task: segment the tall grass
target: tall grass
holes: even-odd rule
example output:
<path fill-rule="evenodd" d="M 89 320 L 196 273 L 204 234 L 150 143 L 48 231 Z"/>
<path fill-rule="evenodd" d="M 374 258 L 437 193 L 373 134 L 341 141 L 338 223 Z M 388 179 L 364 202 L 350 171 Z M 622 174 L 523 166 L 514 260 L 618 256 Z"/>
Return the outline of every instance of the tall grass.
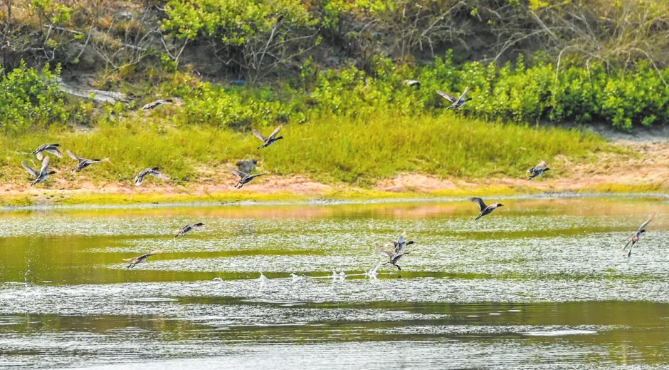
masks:
<path fill-rule="evenodd" d="M 283 175 L 304 174 L 325 182 L 341 181 L 365 185 L 377 179 L 408 172 L 457 177 L 520 176 L 529 167 L 541 160 L 550 161 L 560 154 L 572 159 L 586 158 L 594 151 L 607 148 L 607 144 L 599 137 L 578 131 L 513 124 L 488 123 L 449 116 L 412 118 L 381 114 L 371 119 L 339 118 L 320 118 L 305 124 L 285 125 L 282 134 L 285 139 L 263 150 L 256 149 L 260 142 L 250 134 L 206 125 L 193 125 L 177 128 L 135 120 L 120 125 L 102 124 L 90 133 L 54 131 L 12 137 L 0 136 L 0 160 L 5 170 L 0 175 L 3 182 L 23 183 L 28 176 L 20 165 L 21 160 L 35 160 L 28 153 L 44 142 L 56 142 L 78 155 L 89 158 L 110 157 L 112 162 L 92 166 L 76 176 L 68 171 L 75 163 L 69 158 L 58 159 L 52 156 L 52 165 L 61 172 L 57 175 L 69 180 L 86 179 L 129 183 L 140 169 L 161 165 L 165 172 L 178 182 L 209 181 L 220 182 L 219 174 L 239 159 L 256 158 L 260 160 L 260 169 Z"/>

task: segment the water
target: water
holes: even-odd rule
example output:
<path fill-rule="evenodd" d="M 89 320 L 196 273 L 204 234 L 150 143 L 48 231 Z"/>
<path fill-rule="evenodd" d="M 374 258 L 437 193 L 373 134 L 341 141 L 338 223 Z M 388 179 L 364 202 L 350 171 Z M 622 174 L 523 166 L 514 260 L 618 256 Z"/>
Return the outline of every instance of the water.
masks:
<path fill-rule="evenodd" d="M 538 369 L 660 369 L 669 366 L 669 250 L 665 247 L 669 234 L 669 203 L 660 198 L 609 199 L 504 199 L 505 207 L 474 223 L 476 205 L 468 202 L 316 205 L 214 206 L 143 209 L 49 209 L 0 212 L 0 368 L 198 369 L 205 368 L 414 369 L 517 368 Z M 375 275 L 369 273 L 383 260 L 374 250 L 404 230 L 415 244 L 401 261 L 402 272 L 382 264 Z M 618 251 L 634 230 L 653 212 L 658 214 L 630 260 Z M 123 260 L 159 249 L 165 251 L 130 270 Z M 201 221 L 207 225 L 182 239 L 171 239 L 178 227 Z"/>

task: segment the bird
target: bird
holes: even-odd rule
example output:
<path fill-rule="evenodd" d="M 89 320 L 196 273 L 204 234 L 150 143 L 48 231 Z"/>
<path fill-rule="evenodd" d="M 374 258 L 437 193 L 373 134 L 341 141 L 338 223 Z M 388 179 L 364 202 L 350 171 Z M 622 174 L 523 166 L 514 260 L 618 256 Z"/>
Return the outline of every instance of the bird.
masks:
<path fill-rule="evenodd" d="M 43 156 L 42 152 L 46 152 L 51 153 L 55 155 L 60 158 L 62 158 L 62 153 L 57 148 L 61 145 L 56 143 L 54 144 L 44 144 L 40 146 L 34 151 L 30 154 L 32 155 L 36 155 L 36 156 L 38 160 L 42 160 Z"/>
<path fill-rule="evenodd" d="M 127 261 L 131 263 L 126 267 L 128 268 L 132 268 L 138 264 L 145 262 L 150 256 L 162 253 L 162 250 L 157 250 L 150 253 L 145 254 L 141 256 L 127 259 L 124 259 L 124 261 Z"/>
<path fill-rule="evenodd" d="M 278 134 L 282 128 L 282 125 L 279 125 L 272 133 L 269 137 L 265 137 L 256 130 L 254 128 L 252 131 L 255 136 L 259 139 L 264 142 L 263 145 L 260 146 L 256 149 L 261 149 L 268 146 L 279 140 L 284 138 L 281 136 L 277 137 Z"/>
<path fill-rule="evenodd" d="M 134 181 L 135 186 L 139 186 L 142 184 L 144 177 L 149 175 L 152 176 L 165 180 L 169 180 L 169 177 L 168 177 L 164 175 L 159 172 L 161 169 L 160 167 L 155 167 L 153 168 L 147 168 L 141 171 L 136 177 Z"/>
<path fill-rule="evenodd" d="M 255 178 L 264 175 L 269 174 L 266 172 L 262 173 L 253 175 L 250 175 L 241 171 L 236 170 L 231 168 L 227 168 L 236 175 L 241 178 L 235 186 L 236 189 L 240 189 L 246 184 L 253 180 Z"/>
<path fill-rule="evenodd" d="M 178 98 L 174 98 L 170 99 L 164 99 L 154 101 L 145 105 L 140 110 L 145 111 L 157 108 L 163 105 L 169 104 L 180 105 L 181 105 L 182 100 Z"/>
<path fill-rule="evenodd" d="M 419 81 L 415 80 L 404 80 L 403 83 L 408 86 L 410 87 L 414 87 L 418 89 L 420 89 L 421 84 Z"/>
<path fill-rule="evenodd" d="M 73 159 L 78 161 L 79 162 L 76 167 L 73 171 L 74 172 L 79 172 L 85 168 L 86 168 L 95 163 L 105 162 L 109 162 L 109 158 L 97 159 L 86 159 L 78 156 L 74 154 L 70 151 L 66 149 L 66 153 Z"/>
<path fill-rule="evenodd" d="M 31 187 L 37 184 L 45 181 L 48 177 L 48 176 L 56 173 L 56 171 L 48 171 L 49 163 L 50 161 L 49 156 L 45 156 L 42 161 L 42 165 L 39 172 L 33 169 L 24 162 L 21 162 L 22 166 L 35 178 L 31 183 Z"/>
<path fill-rule="evenodd" d="M 470 98 L 466 98 L 467 93 L 469 92 L 469 87 L 466 87 L 463 93 L 457 99 L 449 94 L 444 92 L 440 90 L 436 90 L 437 93 L 441 96 L 447 100 L 453 104 L 446 109 L 456 109 L 461 107 L 468 101 L 473 100 Z"/>
<path fill-rule="evenodd" d="M 174 237 L 174 239 L 175 239 L 180 236 L 185 237 L 188 232 L 192 231 L 192 230 L 200 227 L 204 227 L 204 223 L 199 222 L 201 223 L 199 223 L 194 224 L 185 226 L 179 229 L 177 233 Z"/>
<path fill-rule="evenodd" d="M 501 207 L 504 205 L 500 203 L 495 203 L 491 205 L 487 206 L 481 198 L 475 197 L 471 197 L 473 198 L 469 198 L 469 201 L 475 202 L 479 205 L 481 213 L 476 217 L 475 221 L 484 216 L 489 214 L 495 210 L 496 208 Z"/>
<path fill-rule="evenodd" d="M 237 168 L 241 171 L 245 173 L 252 173 L 255 169 L 258 162 L 256 159 L 248 159 L 246 160 L 241 160 L 237 162 L 236 161 Z"/>
<path fill-rule="evenodd" d="M 620 250 L 624 252 L 627 248 L 629 245 L 629 249 L 628 258 L 631 257 L 632 251 L 633 246 L 640 241 L 642 234 L 646 232 L 645 228 L 654 218 L 655 214 L 652 214 L 646 222 L 644 222 L 623 247 L 623 248 Z"/>
<path fill-rule="evenodd" d="M 530 173 L 529 180 L 530 180 L 536 177 L 540 176 L 550 169 L 545 161 L 541 161 L 537 166 L 531 168 L 526 171 Z"/>
<path fill-rule="evenodd" d="M 377 251 L 382 254 L 386 255 L 389 259 L 389 261 L 383 264 L 390 264 L 396 267 L 400 271 L 403 269 L 397 264 L 401 258 L 405 255 L 411 252 L 405 252 L 406 245 L 414 244 L 414 241 L 405 241 L 406 232 L 403 232 L 399 237 L 397 241 L 391 241 L 382 247 L 376 247 Z M 394 251 L 389 251 L 384 248 L 387 246 L 394 246 Z"/>

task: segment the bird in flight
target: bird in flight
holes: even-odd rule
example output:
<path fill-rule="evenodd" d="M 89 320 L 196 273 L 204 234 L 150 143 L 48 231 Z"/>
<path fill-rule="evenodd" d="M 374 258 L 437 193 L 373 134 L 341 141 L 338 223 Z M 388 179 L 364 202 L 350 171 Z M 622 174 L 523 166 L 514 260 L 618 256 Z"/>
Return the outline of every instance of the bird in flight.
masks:
<path fill-rule="evenodd" d="M 168 177 L 164 175 L 159 172 L 161 169 L 160 167 L 156 167 L 152 168 L 148 168 L 141 171 L 136 177 L 134 181 L 135 186 L 140 186 L 142 183 L 145 176 L 152 176 L 165 180 L 169 180 L 169 177 Z"/>
<path fill-rule="evenodd" d="M 646 232 L 645 228 L 654 218 L 655 215 L 653 213 L 646 222 L 644 222 L 623 247 L 623 248 L 620 250 L 624 252 L 629 246 L 629 250 L 628 257 L 631 257 L 632 251 L 633 246 L 640 241 L 642 234 Z"/>
<path fill-rule="evenodd" d="M 414 244 L 414 241 L 405 241 L 406 233 L 407 232 L 403 232 L 399 237 L 397 241 L 391 241 L 382 247 L 376 247 L 377 251 L 382 254 L 388 257 L 389 261 L 383 264 L 390 264 L 396 267 L 400 271 L 402 270 L 398 263 L 401 258 L 405 255 L 411 253 L 406 251 L 405 250 L 407 245 Z M 393 247 L 393 250 L 386 250 L 386 247 Z"/>
<path fill-rule="evenodd" d="M 266 137 L 259 133 L 257 130 L 253 129 L 252 131 L 255 136 L 262 141 L 263 141 L 263 145 L 260 146 L 256 149 L 261 149 L 270 145 L 279 140 L 284 138 L 281 136 L 277 137 L 278 133 L 282 130 L 282 125 L 279 125 L 272 133 L 269 137 Z"/>
<path fill-rule="evenodd" d="M 496 208 L 504 206 L 500 203 L 495 203 L 488 206 L 484 202 L 481 198 L 475 197 L 471 197 L 473 198 L 469 198 L 470 201 L 475 202 L 479 205 L 480 209 L 480 214 L 476 217 L 475 221 L 486 215 L 491 214 L 489 213 L 493 212 Z"/>
<path fill-rule="evenodd" d="M 240 179 L 238 183 L 235 186 L 236 189 L 240 189 L 246 184 L 253 180 L 255 178 L 264 175 L 268 174 L 267 172 L 258 174 L 250 175 L 245 173 L 241 171 L 230 168 L 228 168 L 230 171 L 237 175 Z"/>
<path fill-rule="evenodd" d="M 194 224 L 185 226 L 179 229 L 177 233 L 174 237 L 174 239 L 175 239 L 180 236 L 185 237 L 187 233 L 197 228 L 204 227 L 204 223 L 199 222 L 201 223 L 199 223 Z"/>
<path fill-rule="evenodd" d="M 436 90 L 437 93 L 445 99 L 452 103 L 451 106 L 447 107 L 447 109 L 456 109 L 461 107 L 467 102 L 473 99 L 469 98 L 466 98 L 466 96 L 469 91 L 469 87 L 466 87 L 464 91 L 460 96 L 458 99 L 453 96 L 440 90 Z"/>
<path fill-rule="evenodd" d="M 32 155 L 36 155 L 36 156 L 38 160 L 42 160 L 43 158 L 43 153 L 41 152 L 46 152 L 51 153 L 55 155 L 60 158 L 62 158 L 62 154 L 59 150 L 58 147 L 61 145 L 56 143 L 57 144 L 44 144 L 40 146 L 34 151 L 30 154 Z"/>
<path fill-rule="evenodd" d="M 35 179 L 31 182 L 31 186 L 44 182 L 48 177 L 48 176 L 56 173 L 56 171 L 48 171 L 49 163 L 50 161 L 49 156 L 45 156 L 42 161 L 42 165 L 40 171 L 38 172 L 22 161 L 21 164 Z"/>
<path fill-rule="evenodd" d="M 97 159 L 86 159 L 78 156 L 74 154 L 70 151 L 66 149 L 66 153 L 73 159 L 79 162 L 76 167 L 73 171 L 79 172 L 85 168 L 86 168 L 95 163 L 105 162 L 109 162 L 109 158 Z"/>
<path fill-rule="evenodd" d="M 143 106 L 141 109 L 143 111 L 151 110 L 167 104 L 181 105 L 182 100 L 178 98 L 174 98 L 172 99 L 164 99 L 154 101 Z"/>
<path fill-rule="evenodd" d="M 536 177 L 540 176 L 550 169 L 545 161 L 541 161 L 537 166 L 528 169 L 529 175 L 530 173 L 529 180 L 530 180 Z"/>
<path fill-rule="evenodd" d="M 123 260 L 131 263 L 126 267 L 128 268 L 132 268 L 136 266 L 137 264 L 144 263 L 147 259 L 149 257 L 153 255 L 159 254 L 163 252 L 162 250 L 157 250 L 150 253 L 145 254 L 141 256 L 127 259 Z"/>

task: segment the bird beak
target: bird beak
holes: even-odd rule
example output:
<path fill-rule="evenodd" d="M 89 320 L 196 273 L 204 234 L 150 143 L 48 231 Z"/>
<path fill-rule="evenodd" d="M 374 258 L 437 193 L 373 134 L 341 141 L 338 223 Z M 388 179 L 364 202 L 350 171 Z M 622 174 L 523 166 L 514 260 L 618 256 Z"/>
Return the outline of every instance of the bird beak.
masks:
<path fill-rule="evenodd" d="M 503 204 L 499 204 L 500 207 L 505 205 L 503 205 Z"/>

